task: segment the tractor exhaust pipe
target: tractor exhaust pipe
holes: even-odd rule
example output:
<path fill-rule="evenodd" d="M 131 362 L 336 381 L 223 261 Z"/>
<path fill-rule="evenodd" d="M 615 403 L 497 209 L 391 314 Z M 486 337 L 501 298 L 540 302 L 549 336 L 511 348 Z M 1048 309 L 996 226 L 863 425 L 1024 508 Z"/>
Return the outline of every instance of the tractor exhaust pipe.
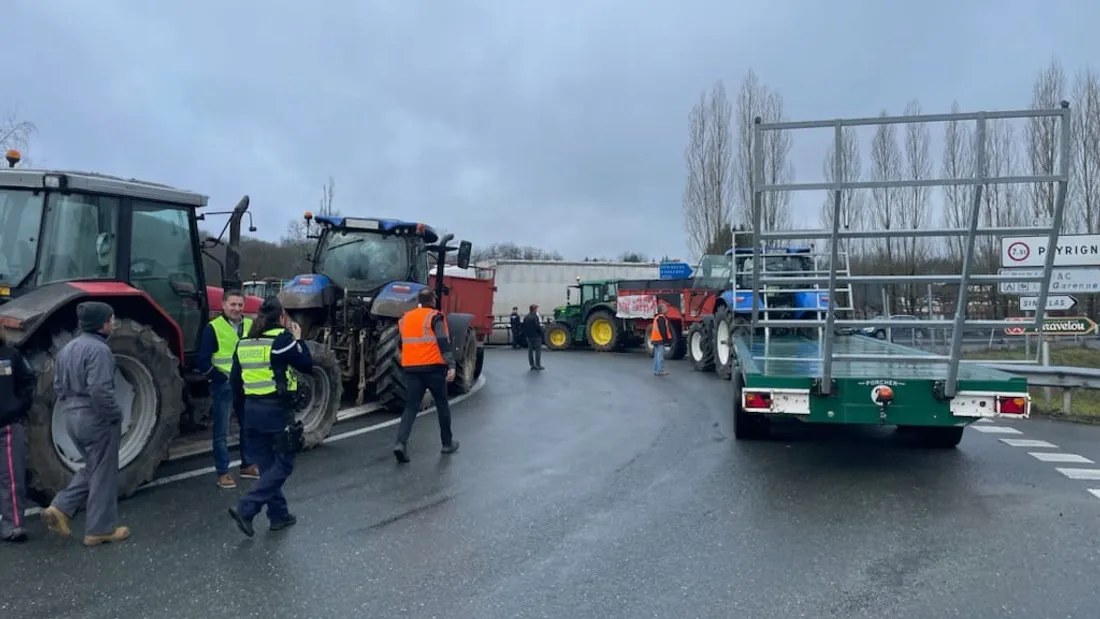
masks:
<path fill-rule="evenodd" d="M 234 208 L 229 220 L 228 238 L 225 248 L 225 266 L 222 286 L 224 290 L 239 289 L 242 285 L 240 270 L 240 262 L 241 222 L 249 206 L 250 200 L 249 195 L 244 195 Z"/>
<path fill-rule="evenodd" d="M 438 304 L 441 306 L 444 293 L 444 284 L 443 280 L 445 267 L 445 260 L 449 249 L 448 244 L 454 237 L 454 233 L 447 233 L 438 241 L 438 248 L 436 270 L 436 281 L 435 292 Z"/>

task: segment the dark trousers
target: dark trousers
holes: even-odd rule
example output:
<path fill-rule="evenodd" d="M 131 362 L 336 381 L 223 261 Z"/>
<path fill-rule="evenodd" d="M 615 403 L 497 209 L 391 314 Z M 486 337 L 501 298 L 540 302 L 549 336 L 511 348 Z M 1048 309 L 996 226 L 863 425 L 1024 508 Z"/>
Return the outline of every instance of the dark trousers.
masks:
<path fill-rule="evenodd" d="M 441 445 L 450 446 L 453 438 L 451 427 L 451 413 L 447 396 L 446 367 L 424 371 L 405 371 L 407 401 L 400 423 L 397 438 L 398 444 L 406 445 L 410 437 L 425 390 L 430 392 L 435 404 L 440 431 Z"/>
<path fill-rule="evenodd" d="M 255 518 L 266 506 L 268 521 L 275 523 L 287 520 L 290 516 L 287 500 L 283 492 L 283 486 L 294 470 L 295 454 L 277 451 L 276 444 L 285 426 L 283 408 L 271 402 L 245 400 L 245 419 L 250 422 L 245 427 L 246 444 L 248 451 L 248 461 L 258 467 L 259 478 L 248 492 L 238 500 L 238 513 L 245 519 Z"/>
<path fill-rule="evenodd" d="M 532 368 L 537 367 L 541 367 L 541 348 L 543 343 L 541 338 L 537 337 L 527 337 L 528 357 L 529 363 Z"/>
<path fill-rule="evenodd" d="M 6 538 L 25 526 L 24 520 L 25 500 L 25 430 L 22 422 L 16 422 L 0 426 L 0 518 L 0 538 Z"/>

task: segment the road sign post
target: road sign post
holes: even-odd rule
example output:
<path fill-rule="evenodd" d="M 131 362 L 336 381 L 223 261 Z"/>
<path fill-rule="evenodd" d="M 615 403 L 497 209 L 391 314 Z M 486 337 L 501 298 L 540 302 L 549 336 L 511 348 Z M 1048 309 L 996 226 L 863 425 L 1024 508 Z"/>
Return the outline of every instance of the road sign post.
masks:
<path fill-rule="evenodd" d="M 1065 311 L 1074 307 L 1077 303 L 1077 299 L 1070 295 L 1050 295 L 1047 299 L 1045 311 Z M 1024 311 L 1033 312 L 1037 311 L 1038 301 L 1038 296 L 1022 296 L 1019 300 L 1019 310 Z"/>
<path fill-rule="evenodd" d="M 1050 336 L 1088 335 L 1097 331 L 1097 324 L 1088 317 L 1078 316 L 1074 317 L 1045 318 L 1042 335 Z M 1004 330 L 1006 335 L 1015 336 L 1036 334 L 1037 330 L 1029 325 L 1019 327 L 1009 327 Z M 1019 319 L 1022 321 L 1031 319 Z"/>

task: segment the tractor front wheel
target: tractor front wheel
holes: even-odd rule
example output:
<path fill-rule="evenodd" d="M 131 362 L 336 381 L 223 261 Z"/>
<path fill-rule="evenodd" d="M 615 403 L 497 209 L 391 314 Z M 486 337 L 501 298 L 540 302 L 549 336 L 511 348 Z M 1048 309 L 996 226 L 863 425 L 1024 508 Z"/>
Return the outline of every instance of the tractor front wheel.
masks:
<path fill-rule="evenodd" d="M 305 448 L 310 449 L 320 446 L 331 433 L 332 428 L 336 421 L 343 391 L 343 383 L 339 363 L 334 353 L 328 350 L 321 344 L 310 341 L 305 342 L 313 361 L 313 372 L 308 376 L 295 371 L 298 384 L 299 395 L 303 400 L 303 406 L 296 414 L 296 419 L 303 424 Z"/>
<path fill-rule="evenodd" d="M 129 497 L 154 477 L 155 470 L 168 455 L 169 445 L 179 432 L 181 417 L 185 409 L 184 395 L 185 385 L 179 369 L 179 360 L 172 352 L 167 342 L 148 326 L 129 319 L 123 319 L 107 341 L 115 357 L 115 399 L 122 410 L 118 489 L 119 498 Z M 37 374 L 36 391 L 28 422 L 29 449 L 27 459 L 31 491 L 50 498 L 68 485 L 77 470 L 83 467 L 84 461 L 68 431 L 67 414 L 63 407 L 56 407 L 53 386 L 57 356 L 63 346 L 78 336 L 80 332 L 64 332 L 54 336 L 49 350 L 29 354 L 29 361 Z"/>
<path fill-rule="evenodd" d="M 706 322 L 697 322 L 690 327 L 687 334 L 687 343 L 688 353 L 692 361 L 693 369 L 697 371 L 708 372 L 714 370 L 714 357 L 710 331 Z"/>
<path fill-rule="evenodd" d="M 567 324 L 558 322 L 551 325 L 546 329 L 546 342 L 549 349 L 555 351 L 567 350 L 570 346 L 572 338 L 572 331 Z"/>

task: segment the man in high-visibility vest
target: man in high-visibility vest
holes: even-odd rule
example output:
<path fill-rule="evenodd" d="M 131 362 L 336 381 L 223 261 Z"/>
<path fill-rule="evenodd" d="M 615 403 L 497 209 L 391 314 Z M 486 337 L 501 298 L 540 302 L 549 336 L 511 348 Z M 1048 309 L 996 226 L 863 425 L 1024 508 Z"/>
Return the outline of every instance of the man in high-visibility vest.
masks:
<path fill-rule="evenodd" d="M 665 376 L 669 373 L 663 370 L 663 365 L 665 347 L 672 344 L 672 335 L 668 318 L 665 313 L 665 306 L 658 305 L 657 313 L 654 317 L 650 329 L 650 339 L 653 347 L 654 365 L 654 372 L 656 376 Z"/>
<path fill-rule="evenodd" d="M 455 360 L 444 315 L 435 309 L 436 300 L 434 292 L 426 287 L 417 294 L 418 307 L 406 312 L 399 322 L 401 338 L 401 360 L 405 378 L 407 403 L 400 422 L 396 444 L 393 451 L 398 463 L 408 463 L 409 459 L 406 453 L 408 440 L 418 413 L 420 403 L 426 390 L 431 393 L 436 407 L 442 447 L 441 453 L 450 454 L 458 450 L 459 442 L 453 439 L 451 428 L 451 414 L 447 397 L 447 383 L 455 379 Z"/>
<path fill-rule="evenodd" d="M 239 443 L 241 462 L 239 473 L 242 478 L 258 479 L 259 473 L 257 467 L 249 462 L 245 445 L 245 434 L 241 407 L 234 407 L 234 399 L 229 380 L 233 356 L 238 342 L 251 327 L 252 320 L 243 316 L 245 296 L 240 290 L 227 290 L 223 296 L 222 314 L 208 323 L 204 329 L 196 363 L 197 369 L 209 378 L 212 401 L 212 450 L 218 487 L 225 489 L 236 489 L 236 483 L 228 471 L 230 462 L 227 440 L 231 409 L 236 408 L 240 426 Z"/>

